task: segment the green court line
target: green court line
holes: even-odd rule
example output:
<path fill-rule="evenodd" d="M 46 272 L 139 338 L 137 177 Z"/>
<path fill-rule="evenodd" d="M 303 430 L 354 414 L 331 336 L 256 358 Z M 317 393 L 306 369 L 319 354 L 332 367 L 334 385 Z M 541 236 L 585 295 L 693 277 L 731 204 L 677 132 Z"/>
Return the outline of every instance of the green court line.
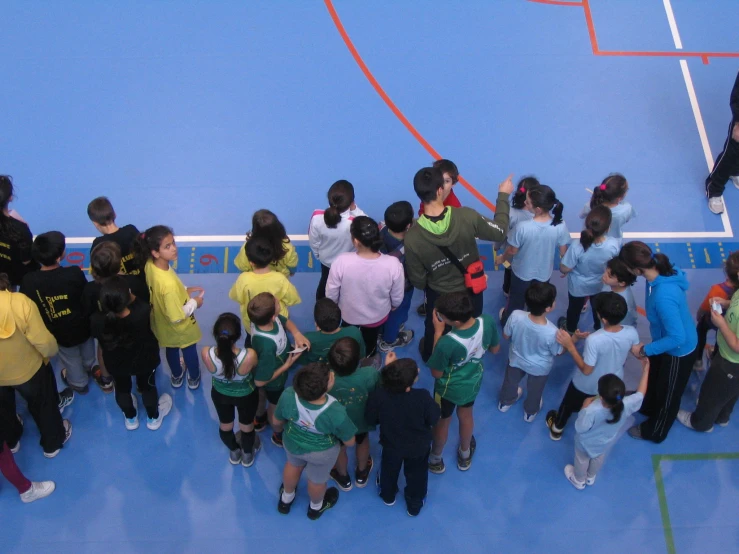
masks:
<path fill-rule="evenodd" d="M 652 460 L 655 480 L 666 546 L 668 554 L 676 554 L 673 533 L 669 513 L 664 483 L 660 464 L 663 461 L 709 461 L 739 459 L 739 452 L 731 453 L 715 453 L 693 454 L 656 454 L 652 455 Z"/>

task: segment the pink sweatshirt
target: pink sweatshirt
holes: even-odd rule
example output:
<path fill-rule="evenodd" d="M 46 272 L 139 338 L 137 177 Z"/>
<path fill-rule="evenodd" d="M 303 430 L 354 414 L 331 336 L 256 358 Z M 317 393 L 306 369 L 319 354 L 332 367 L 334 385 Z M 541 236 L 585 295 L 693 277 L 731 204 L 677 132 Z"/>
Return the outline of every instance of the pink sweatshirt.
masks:
<path fill-rule="evenodd" d="M 362 325 L 371 326 L 382 322 L 392 309 L 400 305 L 404 296 L 404 273 L 402 265 L 395 257 L 382 254 L 376 259 L 361 258 L 356 252 L 342 253 L 333 261 L 326 286 L 326 296 L 337 303 L 341 310 L 343 321 L 353 325 Z"/>

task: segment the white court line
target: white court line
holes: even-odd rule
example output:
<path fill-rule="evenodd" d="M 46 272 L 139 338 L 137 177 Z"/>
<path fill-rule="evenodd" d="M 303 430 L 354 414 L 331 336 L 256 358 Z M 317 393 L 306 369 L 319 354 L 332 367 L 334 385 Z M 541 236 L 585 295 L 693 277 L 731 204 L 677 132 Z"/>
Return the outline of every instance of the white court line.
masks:
<path fill-rule="evenodd" d="M 677 26 L 670 0 L 663 0 L 663 2 L 673 39 L 675 46 L 675 48 L 679 50 L 683 48 L 679 32 Z"/>

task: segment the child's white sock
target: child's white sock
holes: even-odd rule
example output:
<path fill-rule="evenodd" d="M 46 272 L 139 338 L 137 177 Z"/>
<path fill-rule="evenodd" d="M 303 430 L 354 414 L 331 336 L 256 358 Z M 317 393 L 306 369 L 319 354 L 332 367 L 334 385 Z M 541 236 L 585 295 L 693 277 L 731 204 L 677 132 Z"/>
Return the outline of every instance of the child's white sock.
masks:
<path fill-rule="evenodd" d="M 320 510 L 323 504 L 323 500 L 322 500 L 317 503 L 310 502 L 310 508 L 317 511 Z"/>
<path fill-rule="evenodd" d="M 433 452 L 429 454 L 429 461 L 432 463 L 437 463 L 441 461 L 442 457 L 441 455 L 434 454 Z"/>
<path fill-rule="evenodd" d="M 468 459 L 470 456 L 470 449 L 464 450 L 460 449 L 459 452 L 461 456 L 462 459 Z"/>
<path fill-rule="evenodd" d="M 283 490 L 281 497 L 282 502 L 284 503 L 288 503 L 292 502 L 295 497 L 296 493 L 294 490 L 291 494 Z"/>

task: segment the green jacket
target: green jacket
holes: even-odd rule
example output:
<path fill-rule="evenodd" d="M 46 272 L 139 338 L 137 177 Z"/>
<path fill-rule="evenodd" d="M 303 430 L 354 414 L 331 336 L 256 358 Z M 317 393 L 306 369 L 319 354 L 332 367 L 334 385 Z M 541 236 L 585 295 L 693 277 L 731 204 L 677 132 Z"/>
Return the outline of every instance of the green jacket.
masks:
<path fill-rule="evenodd" d="M 428 230 L 434 224 L 426 224 L 421 220 L 410 228 L 405 237 L 406 267 L 407 276 L 415 288 L 422 289 L 428 287 L 439 293 L 455 292 L 465 290 L 464 277 L 437 246 L 446 246 L 466 267 L 480 258 L 476 239 L 497 242 L 505 240 L 509 224 L 509 194 L 499 193 L 496 204 L 496 215 L 492 221 L 470 208 L 459 208 L 447 207 L 451 212 L 447 228 Z"/>

